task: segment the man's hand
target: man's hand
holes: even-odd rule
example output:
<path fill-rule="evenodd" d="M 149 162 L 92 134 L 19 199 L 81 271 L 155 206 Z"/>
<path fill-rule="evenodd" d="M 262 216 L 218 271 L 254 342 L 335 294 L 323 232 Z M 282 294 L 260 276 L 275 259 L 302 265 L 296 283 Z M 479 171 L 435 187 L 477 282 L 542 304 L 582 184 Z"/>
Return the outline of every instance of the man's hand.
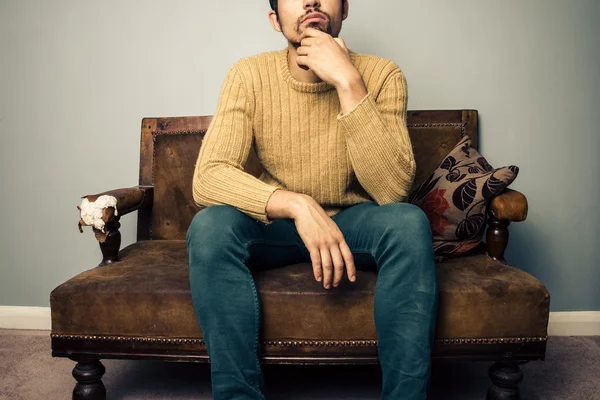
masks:
<path fill-rule="evenodd" d="M 352 254 L 342 234 L 337 225 L 325 212 L 317 202 L 309 196 L 305 196 L 305 204 L 299 207 L 294 219 L 298 233 L 309 251 L 312 263 L 314 276 L 317 281 L 323 281 L 324 288 L 329 289 L 333 279 L 333 287 L 337 287 L 342 279 L 345 265 L 348 278 L 351 282 L 355 281 L 356 271 Z"/>
<path fill-rule="evenodd" d="M 307 28 L 300 40 L 301 45 L 297 50 L 298 55 L 297 60 L 298 65 L 307 67 L 315 73 L 320 78 L 324 81 L 336 87 L 347 85 L 348 82 L 361 76 L 358 72 L 351 61 L 348 50 L 342 38 L 334 38 L 328 34 L 319 30 L 312 28 Z"/>
<path fill-rule="evenodd" d="M 307 67 L 311 70 L 322 80 L 334 86 L 337 90 L 340 99 L 341 113 L 345 115 L 352 111 L 366 96 L 368 92 L 361 75 L 352 63 L 347 48 L 342 38 L 334 38 L 328 34 L 313 28 L 308 28 L 302 36 L 301 45 L 297 50 L 298 55 L 297 60 L 298 65 Z"/>
<path fill-rule="evenodd" d="M 326 289 L 330 289 L 332 282 L 334 287 L 338 286 L 342 278 L 345 266 L 348 278 L 352 282 L 356 281 L 356 271 L 353 256 L 339 228 L 333 220 L 327 215 L 323 209 L 312 197 L 305 195 L 283 190 L 278 190 L 273 193 L 267 205 L 267 211 L 270 218 L 290 218 L 294 220 L 298 233 L 308 250 L 310 255 L 315 279 L 323 284 Z"/>

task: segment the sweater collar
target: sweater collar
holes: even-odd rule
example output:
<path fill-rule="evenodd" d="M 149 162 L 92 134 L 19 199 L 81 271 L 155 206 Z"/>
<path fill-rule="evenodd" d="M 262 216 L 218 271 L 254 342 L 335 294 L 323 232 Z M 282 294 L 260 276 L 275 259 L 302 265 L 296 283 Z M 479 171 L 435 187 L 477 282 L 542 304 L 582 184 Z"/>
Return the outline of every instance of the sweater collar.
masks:
<path fill-rule="evenodd" d="M 285 81 L 289 84 L 291 88 L 297 91 L 307 93 L 319 93 L 328 91 L 334 89 L 334 86 L 326 82 L 310 83 L 300 82 L 293 77 L 290 71 L 288 60 L 289 47 L 278 52 L 277 60 L 279 65 L 279 72 Z M 355 52 L 350 51 L 350 56 L 354 64 Z"/>

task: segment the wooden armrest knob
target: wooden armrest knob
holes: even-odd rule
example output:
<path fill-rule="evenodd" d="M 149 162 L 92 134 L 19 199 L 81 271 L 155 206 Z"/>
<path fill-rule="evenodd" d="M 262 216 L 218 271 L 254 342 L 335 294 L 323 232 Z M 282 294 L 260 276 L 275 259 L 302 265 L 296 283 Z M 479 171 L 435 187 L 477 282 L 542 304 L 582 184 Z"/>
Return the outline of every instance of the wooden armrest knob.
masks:
<path fill-rule="evenodd" d="M 517 191 L 510 189 L 506 189 L 504 192 L 494 198 L 490 203 L 490 213 L 493 218 L 500 220 L 504 220 L 514 222 L 524 221 L 526 219 L 528 211 L 528 203 L 525 195 Z"/>

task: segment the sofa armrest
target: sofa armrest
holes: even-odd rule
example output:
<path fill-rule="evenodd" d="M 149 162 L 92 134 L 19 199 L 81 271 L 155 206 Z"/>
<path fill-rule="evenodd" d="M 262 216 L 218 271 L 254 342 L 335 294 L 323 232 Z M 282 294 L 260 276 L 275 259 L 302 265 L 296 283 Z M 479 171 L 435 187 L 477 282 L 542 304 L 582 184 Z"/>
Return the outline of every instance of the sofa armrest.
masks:
<path fill-rule="evenodd" d="M 514 222 L 520 222 L 526 219 L 528 211 L 528 203 L 525 195 L 517 191 L 510 189 L 506 189 L 504 192 L 494 198 L 490 203 L 490 207 L 489 212 L 491 217 L 500 220 L 504 220 Z"/>
<path fill-rule="evenodd" d="M 94 195 L 87 195 L 82 197 L 83 201 L 81 207 L 77 207 L 80 212 L 80 219 L 78 225 L 79 231 L 83 232 L 82 226 L 92 225 L 96 239 L 99 241 L 101 250 L 103 255 L 103 259 L 99 266 L 103 266 L 118 261 L 118 254 L 120 247 L 121 239 L 121 235 L 119 231 L 120 225 L 119 221 L 121 216 L 142 208 L 151 207 L 153 203 L 153 186 L 137 186 L 137 187 L 118 189 L 105 192 Z M 102 197 L 100 205 L 95 202 Z"/>
<path fill-rule="evenodd" d="M 88 195 L 81 197 L 86 199 L 90 202 L 94 202 L 101 196 L 106 195 L 111 196 L 116 198 L 117 203 L 116 208 L 120 217 L 145 206 L 151 205 L 153 201 L 153 186 L 137 186 L 135 187 L 118 189 L 112 190 L 94 195 Z"/>
<path fill-rule="evenodd" d="M 487 251 L 489 256 L 494 259 L 505 263 L 504 254 L 508 244 L 509 236 L 508 226 L 513 222 L 520 222 L 526 219 L 528 211 L 528 205 L 526 197 L 521 193 L 514 190 L 508 189 L 490 201 L 488 224 L 489 226 L 486 235 Z"/>

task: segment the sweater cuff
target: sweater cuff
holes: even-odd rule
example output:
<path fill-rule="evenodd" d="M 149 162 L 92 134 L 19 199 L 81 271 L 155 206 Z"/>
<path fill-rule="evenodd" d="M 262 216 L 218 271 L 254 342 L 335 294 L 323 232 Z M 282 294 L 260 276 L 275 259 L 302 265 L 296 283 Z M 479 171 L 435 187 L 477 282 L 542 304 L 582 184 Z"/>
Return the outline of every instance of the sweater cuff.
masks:
<path fill-rule="evenodd" d="M 366 127 L 373 125 L 374 121 L 377 121 L 381 119 L 377 106 L 370 93 L 368 93 L 357 105 L 352 111 L 345 115 L 339 113 L 337 118 L 347 132 L 364 131 Z"/>
<path fill-rule="evenodd" d="M 256 219 L 263 223 L 268 225 L 272 223 L 274 220 L 269 219 L 267 214 L 266 207 L 270 198 L 273 194 L 276 191 L 281 189 L 283 188 L 277 187 L 270 187 L 273 189 L 269 190 L 265 203 L 263 208 L 265 212 Z"/>
<path fill-rule="evenodd" d="M 267 224 L 271 224 L 274 220 L 269 219 L 267 214 L 266 207 L 270 198 L 275 191 L 282 188 L 265 184 L 253 189 L 252 199 L 246 199 L 247 202 L 243 205 L 248 208 L 241 210 L 258 221 Z"/>

